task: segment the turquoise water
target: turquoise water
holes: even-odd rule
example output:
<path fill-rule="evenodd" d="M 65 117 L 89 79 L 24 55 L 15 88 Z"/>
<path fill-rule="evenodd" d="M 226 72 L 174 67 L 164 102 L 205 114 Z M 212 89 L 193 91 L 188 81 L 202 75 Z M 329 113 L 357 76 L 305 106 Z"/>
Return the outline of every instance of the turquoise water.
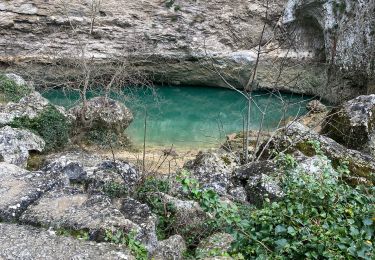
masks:
<path fill-rule="evenodd" d="M 122 100 L 133 111 L 134 120 L 126 131 L 134 143 L 139 145 L 143 143 L 145 110 L 147 113 L 147 144 L 152 145 L 161 145 L 166 146 L 173 145 L 179 147 L 202 147 L 213 146 L 223 141 L 226 135 L 243 129 L 243 117 L 247 108 L 246 99 L 235 91 L 219 88 L 197 87 L 157 87 L 153 89 L 129 88 L 123 97 L 114 97 Z M 309 97 L 292 94 L 272 94 L 265 92 L 254 92 L 253 96 L 254 100 L 251 110 L 251 129 L 258 129 L 262 116 L 261 110 L 266 114 L 263 128 L 271 130 L 275 128 L 280 120 L 290 117 L 306 113 L 305 106 Z M 78 101 L 78 95 L 74 93 L 65 93 L 61 90 L 52 90 L 43 94 L 47 98 L 54 104 L 69 107 L 73 106 Z"/>

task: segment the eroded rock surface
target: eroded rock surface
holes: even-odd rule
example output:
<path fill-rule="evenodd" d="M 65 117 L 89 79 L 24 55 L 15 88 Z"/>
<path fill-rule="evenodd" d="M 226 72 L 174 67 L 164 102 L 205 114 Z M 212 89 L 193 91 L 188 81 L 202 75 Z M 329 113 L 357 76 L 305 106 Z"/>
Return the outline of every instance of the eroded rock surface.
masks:
<path fill-rule="evenodd" d="M 261 204 L 264 200 L 266 198 L 273 200 L 280 198 L 284 195 L 280 186 L 280 181 L 279 179 L 281 172 L 278 166 L 274 162 L 270 161 L 262 161 L 250 163 L 239 168 L 236 172 L 234 178 L 236 183 L 242 184 L 245 188 L 247 199 L 250 203 L 257 205 Z"/>
<path fill-rule="evenodd" d="M 18 218 L 28 206 L 37 201 L 44 193 L 52 188 L 57 182 L 52 176 L 48 176 L 41 172 L 30 172 L 15 165 L 2 162 L 0 162 L 0 221 L 13 221 L 18 219 Z"/>
<path fill-rule="evenodd" d="M 6 127 L 0 128 L 0 154 L 5 162 L 11 163 L 21 167 L 26 167 L 29 155 L 29 151 L 36 151 L 41 152 L 44 150 L 45 144 L 44 140 L 40 137 L 33 133 L 27 130 L 20 129 L 16 129 L 8 126 L 4 126 Z"/>
<path fill-rule="evenodd" d="M 152 259 L 159 260 L 180 260 L 184 259 L 183 254 L 184 253 L 186 249 L 186 245 L 184 239 L 179 235 L 174 235 L 165 240 L 159 242 L 159 245 L 155 251 L 155 252 L 152 257 Z"/>
<path fill-rule="evenodd" d="M 88 231 L 91 238 L 100 241 L 104 239 L 104 234 L 106 230 L 116 231 L 118 229 L 128 233 L 133 231 L 137 234 L 140 230 L 140 226 L 125 218 L 123 214 L 113 205 L 108 197 L 101 195 L 88 195 L 78 190 L 65 188 L 67 189 L 58 189 L 45 194 L 37 203 L 29 207 L 23 214 L 19 220 L 23 223 L 47 227 L 52 227 L 58 229 L 64 229 L 82 231 Z"/>
<path fill-rule="evenodd" d="M 133 120 L 133 116 L 131 111 L 122 103 L 109 98 L 101 97 L 96 97 L 87 101 L 84 114 L 84 120 L 90 122 L 90 127 L 93 129 L 97 128 L 102 129 L 102 128 L 112 130 L 121 135 Z M 68 111 L 77 118 L 80 118 L 83 111 L 83 105 L 79 105 Z"/>
<path fill-rule="evenodd" d="M 120 210 L 126 218 L 130 220 L 140 226 L 141 230 L 138 235 L 139 239 L 144 242 L 147 249 L 150 253 L 154 252 L 154 251 L 158 244 L 156 233 L 156 226 L 157 220 L 156 216 L 152 214 L 150 209 L 147 204 L 143 204 L 132 198 L 126 198 L 121 201 Z"/>
<path fill-rule="evenodd" d="M 344 103 L 338 107 L 333 109 L 327 116 L 322 131 L 326 135 L 341 144 L 351 149 L 360 150 L 368 153 L 373 156 L 375 156 L 375 95 L 367 95 L 365 96 L 360 96 Z"/>
<path fill-rule="evenodd" d="M 351 174 L 349 181 L 356 183 L 360 182 L 369 183 L 374 183 L 375 162 L 374 157 L 356 150 L 349 149 L 329 138 L 321 135 L 301 124 L 296 122 L 293 122 L 280 131 L 270 143 L 267 149 L 269 153 L 264 153 L 263 157 L 268 158 L 271 156 L 270 151 L 275 150 L 281 152 L 288 152 L 292 153 L 297 150 L 308 156 L 312 156 L 316 154 L 314 143 L 318 143 L 322 152 L 332 161 L 333 165 L 339 165 L 342 163 L 347 163 Z"/>
<path fill-rule="evenodd" d="M 83 241 L 68 237 L 57 236 L 47 231 L 27 226 L 22 226 L 14 224 L 10 224 L 0 223 L 0 259 L 23 259 L 27 260 L 38 259 L 44 259 L 53 260 L 58 259 L 64 260 L 77 259 L 88 260 L 92 259 L 113 260 L 123 259 L 126 260 L 134 260 L 134 258 L 126 247 L 117 245 Z"/>
<path fill-rule="evenodd" d="M 50 104 L 48 100 L 42 96 L 39 92 L 33 91 L 28 95 L 22 98 L 19 102 L 15 103 L 11 102 L 7 104 L 0 104 L 0 125 L 5 125 L 11 123 L 15 118 L 26 117 L 32 119 L 36 117 Z M 66 113 L 64 108 L 56 106 L 55 107 L 58 111 L 67 117 L 69 116 Z"/>
<path fill-rule="evenodd" d="M 190 172 L 194 178 L 195 178 L 202 184 L 204 188 L 212 189 L 218 193 L 222 195 L 226 194 L 230 184 L 230 179 L 233 171 L 237 166 L 237 162 L 236 158 L 232 154 L 221 151 L 214 152 L 210 151 L 211 152 L 200 152 L 193 161 L 186 163 L 185 166 Z"/>
<path fill-rule="evenodd" d="M 215 259 L 215 254 L 219 254 L 219 255 L 229 251 L 231 249 L 231 245 L 234 241 L 234 237 L 231 235 L 227 233 L 216 233 L 207 238 L 200 242 L 196 251 L 197 256 L 201 259 Z"/>

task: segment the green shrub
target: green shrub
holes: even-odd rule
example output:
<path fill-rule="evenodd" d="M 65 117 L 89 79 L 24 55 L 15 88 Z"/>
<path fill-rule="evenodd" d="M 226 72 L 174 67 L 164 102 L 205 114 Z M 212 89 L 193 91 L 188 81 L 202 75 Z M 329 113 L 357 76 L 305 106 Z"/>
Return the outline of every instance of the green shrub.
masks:
<path fill-rule="evenodd" d="M 30 88 L 27 86 L 20 86 L 15 83 L 15 82 L 9 79 L 3 75 L 0 75 L 0 103 L 3 102 L 10 102 L 10 101 L 14 102 L 18 102 L 19 100 L 27 95 L 31 92 Z"/>
<path fill-rule="evenodd" d="M 156 230 L 157 236 L 159 240 L 167 239 L 170 236 L 175 234 L 173 229 L 175 221 L 175 212 L 176 214 L 175 206 L 171 203 L 164 204 L 160 198 L 154 193 L 159 192 L 168 193 L 170 188 L 168 182 L 154 178 L 148 178 L 138 189 L 136 193 L 139 200 L 146 204 L 150 206 L 152 213 L 156 215 L 158 219 Z"/>
<path fill-rule="evenodd" d="M 109 183 L 105 183 L 103 187 L 103 192 L 108 196 L 111 198 L 119 198 L 127 196 L 129 192 L 128 193 L 128 188 L 123 184 L 115 182 L 107 182 Z"/>
<path fill-rule="evenodd" d="M 110 230 L 106 230 L 105 235 L 105 241 L 117 244 L 122 244 L 126 245 L 135 257 L 138 260 L 147 260 L 148 258 L 148 254 L 147 250 L 143 244 L 137 240 L 135 238 L 136 235 L 134 231 L 128 234 L 125 234 L 122 230 L 118 230 L 114 232 Z"/>
<path fill-rule="evenodd" d="M 300 170 L 288 168 L 284 168 L 283 184 L 284 198 L 276 202 L 266 201 L 260 209 L 252 209 L 246 206 L 229 205 L 221 202 L 217 194 L 210 190 L 203 190 L 197 182 L 186 177 L 182 178 L 181 182 L 185 190 L 189 191 L 192 198 L 198 201 L 202 207 L 214 217 L 215 221 L 211 224 L 233 235 L 235 239 L 231 254 L 237 258 L 254 259 L 374 259 L 373 243 L 374 237 L 374 192 L 374 188 L 357 187 L 353 188 L 341 180 L 342 171 L 338 173 L 332 171 L 332 167 L 326 167 L 319 176 L 313 176 Z M 289 157 L 286 165 L 293 166 Z"/>
<path fill-rule="evenodd" d="M 48 152 L 54 150 L 58 150 L 65 146 L 68 143 L 71 127 L 68 121 L 63 114 L 61 114 L 53 105 L 48 105 L 38 116 L 32 119 L 25 117 L 17 118 L 13 120 L 9 125 L 16 128 L 21 128 L 28 129 L 32 131 L 42 137 L 46 143 L 45 151 Z"/>

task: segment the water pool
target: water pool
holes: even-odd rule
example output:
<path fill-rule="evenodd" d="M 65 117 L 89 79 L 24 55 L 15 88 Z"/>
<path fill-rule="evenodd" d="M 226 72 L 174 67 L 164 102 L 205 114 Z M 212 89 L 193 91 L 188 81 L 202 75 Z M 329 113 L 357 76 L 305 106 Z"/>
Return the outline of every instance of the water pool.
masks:
<path fill-rule="evenodd" d="M 181 87 L 165 86 L 152 89 L 128 88 L 121 100 L 133 111 L 134 120 L 126 131 L 129 136 L 136 145 L 141 145 L 143 141 L 145 111 L 147 111 L 147 141 L 148 145 L 162 146 L 191 147 L 205 147 L 214 146 L 223 141 L 226 135 L 243 129 L 243 118 L 247 109 L 246 99 L 236 91 L 220 88 L 198 87 Z M 261 121 L 263 111 L 265 115 L 263 127 L 270 130 L 274 129 L 280 120 L 305 114 L 306 112 L 305 106 L 310 97 L 293 94 L 286 94 L 262 92 L 254 92 L 251 110 L 251 129 L 258 129 Z M 55 89 L 42 94 L 54 104 L 64 106 L 68 108 L 77 103 L 78 93 L 67 93 L 59 89 Z M 96 95 L 91 92 L 90 96 Z"/>

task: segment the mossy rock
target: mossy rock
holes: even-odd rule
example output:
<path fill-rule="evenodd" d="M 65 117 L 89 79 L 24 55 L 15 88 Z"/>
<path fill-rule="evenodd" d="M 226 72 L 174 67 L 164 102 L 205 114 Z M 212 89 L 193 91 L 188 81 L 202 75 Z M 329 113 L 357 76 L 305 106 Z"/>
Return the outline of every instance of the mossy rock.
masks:
<path fill-rule="evenodd" d="M 71 125 L 68 119 L 52 105 L 47 105 L 37 117 L 31 119 L 26 117 L 15 118 L 9 125 L 15 128 L 19 128 L 28 129 L 42 137 L 46 143 L 45 152 L 51 152 L 49 151 L 59 150 L 65 146 L 66 146 L 69 141 L 69 137 L 71 130 Z"/>
<path fill-rule="evenodd" d="M 5 75 L 0 75 L 0 103 L 17 102 L 22 98 L 26 96 L 31 93 L 31 88 L 25 84 L 21 85 L 18 84 L 14 81 Z"/>

